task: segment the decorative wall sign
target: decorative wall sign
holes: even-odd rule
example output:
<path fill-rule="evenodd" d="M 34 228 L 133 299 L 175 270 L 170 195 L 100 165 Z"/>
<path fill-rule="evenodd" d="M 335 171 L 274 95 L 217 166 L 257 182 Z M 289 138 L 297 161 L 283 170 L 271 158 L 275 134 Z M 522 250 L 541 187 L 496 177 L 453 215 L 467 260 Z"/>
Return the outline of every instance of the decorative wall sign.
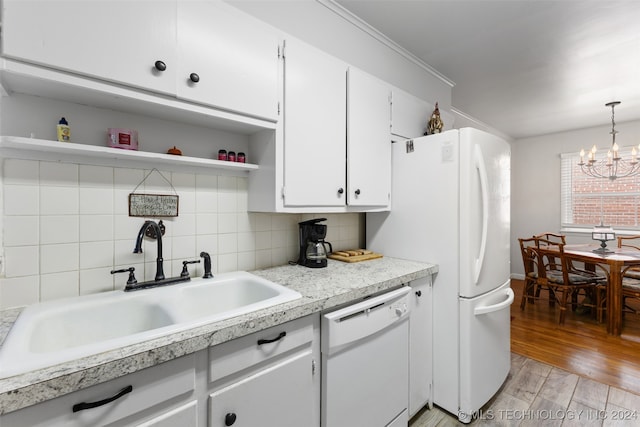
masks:
<path fill-rule="evenodd" d="M 153 168 L 135 188 L 129 195 L 129 216 L 136 217 L 178 217 L 179 197 L 170 181 L 155 168 Z M 155 170 L 169 185 L 173 191 L 174 195 L 166 194 L 154 194 L 134 193 L 138 188 Z"/>
<path fill-rule="evenodd" d="M 144 194 L 137 194 L 131 193 L 129 196 L 129 216 L 138 217 L 178 217 L 179 195 Z"/>

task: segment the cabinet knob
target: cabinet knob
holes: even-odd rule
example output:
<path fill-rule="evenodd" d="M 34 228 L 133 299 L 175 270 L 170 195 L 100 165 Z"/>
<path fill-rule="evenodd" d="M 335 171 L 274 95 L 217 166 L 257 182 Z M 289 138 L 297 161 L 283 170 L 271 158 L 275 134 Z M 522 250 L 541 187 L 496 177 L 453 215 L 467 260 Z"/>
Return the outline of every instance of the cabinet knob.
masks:
<path fill-rule="evenodd" d="M 156 61 L 154 65 L 157 70 L 163 72 L 161 71 L 165 71 L 167 67 L 166 68 L 166 64 L 162 61 L 158 60 L 159 61 Z"/>
<path fill-rule="evenodd" d="M 338 194 L 342 194 L 344 193 L 344 189 L 343 188 L 339 188 L 338 190 Z"/>
<path fill-rule="evenodd" d="M 355 195 L 360 195 L 361 193 L 360 189 L 356 189 L 355 191 Z"/>
<path fill-rule="evenodd" d="M 225 426 L 232 426 L 235 422 L 237 417 L 235 413 L 227 413 L 225 416 Z"/>
<path fill-rule="evenodd" d="M 189 77 L 190 81 L 194 83 L 200 82 L 199 81 L 200 79 L 198 74 L 194 73 L 191 73 Z"/>
<path fill-rule="evenodd" d="M 419 290 L 415 292 L 415 295 L 419 297 L 423 296 L 422 295 L 422 292 Z"/>

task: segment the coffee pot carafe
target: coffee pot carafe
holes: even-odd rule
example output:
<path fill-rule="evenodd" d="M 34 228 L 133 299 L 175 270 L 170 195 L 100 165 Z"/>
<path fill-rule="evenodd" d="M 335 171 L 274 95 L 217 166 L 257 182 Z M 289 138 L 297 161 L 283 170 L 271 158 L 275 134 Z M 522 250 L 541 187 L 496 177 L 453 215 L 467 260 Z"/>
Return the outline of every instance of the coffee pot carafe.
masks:
<path fill-rule="evenodd" d="M 299 222 L 299 235 L 300 251 L 298 264 L 312 268 L 321 268 L 327 266 L 327 255 L 332 251 L 332 247 L 330 243 L 325 241 L 327 225 L 323 224 L 319 224 L 319 222 L 326 221 L 326 217 Z"/>

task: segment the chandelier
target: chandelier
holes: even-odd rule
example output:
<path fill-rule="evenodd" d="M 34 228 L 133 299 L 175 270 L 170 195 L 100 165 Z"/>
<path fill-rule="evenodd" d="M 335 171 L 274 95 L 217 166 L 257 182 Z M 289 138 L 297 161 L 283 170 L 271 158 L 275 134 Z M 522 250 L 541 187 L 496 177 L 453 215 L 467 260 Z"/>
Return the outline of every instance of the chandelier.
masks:
<path fill-rule="evenodd" d="M 640 164 L 637 159 L 637 152 L 636 147 L 632 148 L 630 160 L 626 160 L 619 156 L 619 148 L 616 142 L 616 134 L 619 133 L 615 130 L 614 107 L 620 104 L 620 101 L 614 101 L 604 105 L 611 108 L 611 115 L 612 129 L 610 133 L 612 136 L 612 144 L 605 159 L 596 160 L 596 153 L 597 149 L 595 145 L 590 150 L 585 161 L 585 153 L 584 149 L 580 151 L 580 160 L 578 164 L 581 168 L 582 172 L 590 176 L 597 178 L 606 178 L 612 181 L 617 179 L 637 175 L 640 171 Z"/>

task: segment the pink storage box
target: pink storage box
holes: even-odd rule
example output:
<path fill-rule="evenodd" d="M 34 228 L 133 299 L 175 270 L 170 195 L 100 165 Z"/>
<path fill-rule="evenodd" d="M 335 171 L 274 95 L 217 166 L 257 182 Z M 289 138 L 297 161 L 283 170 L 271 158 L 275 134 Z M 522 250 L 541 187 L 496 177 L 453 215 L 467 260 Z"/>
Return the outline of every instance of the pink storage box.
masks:
<path fill-rule="evenodd" d="M 108 139 L 107 144 L 109 147 L 116 148 L 132 150 L 138 150 L 138 134 L 136 130 L 117 128 L 108 128 Z"/>

